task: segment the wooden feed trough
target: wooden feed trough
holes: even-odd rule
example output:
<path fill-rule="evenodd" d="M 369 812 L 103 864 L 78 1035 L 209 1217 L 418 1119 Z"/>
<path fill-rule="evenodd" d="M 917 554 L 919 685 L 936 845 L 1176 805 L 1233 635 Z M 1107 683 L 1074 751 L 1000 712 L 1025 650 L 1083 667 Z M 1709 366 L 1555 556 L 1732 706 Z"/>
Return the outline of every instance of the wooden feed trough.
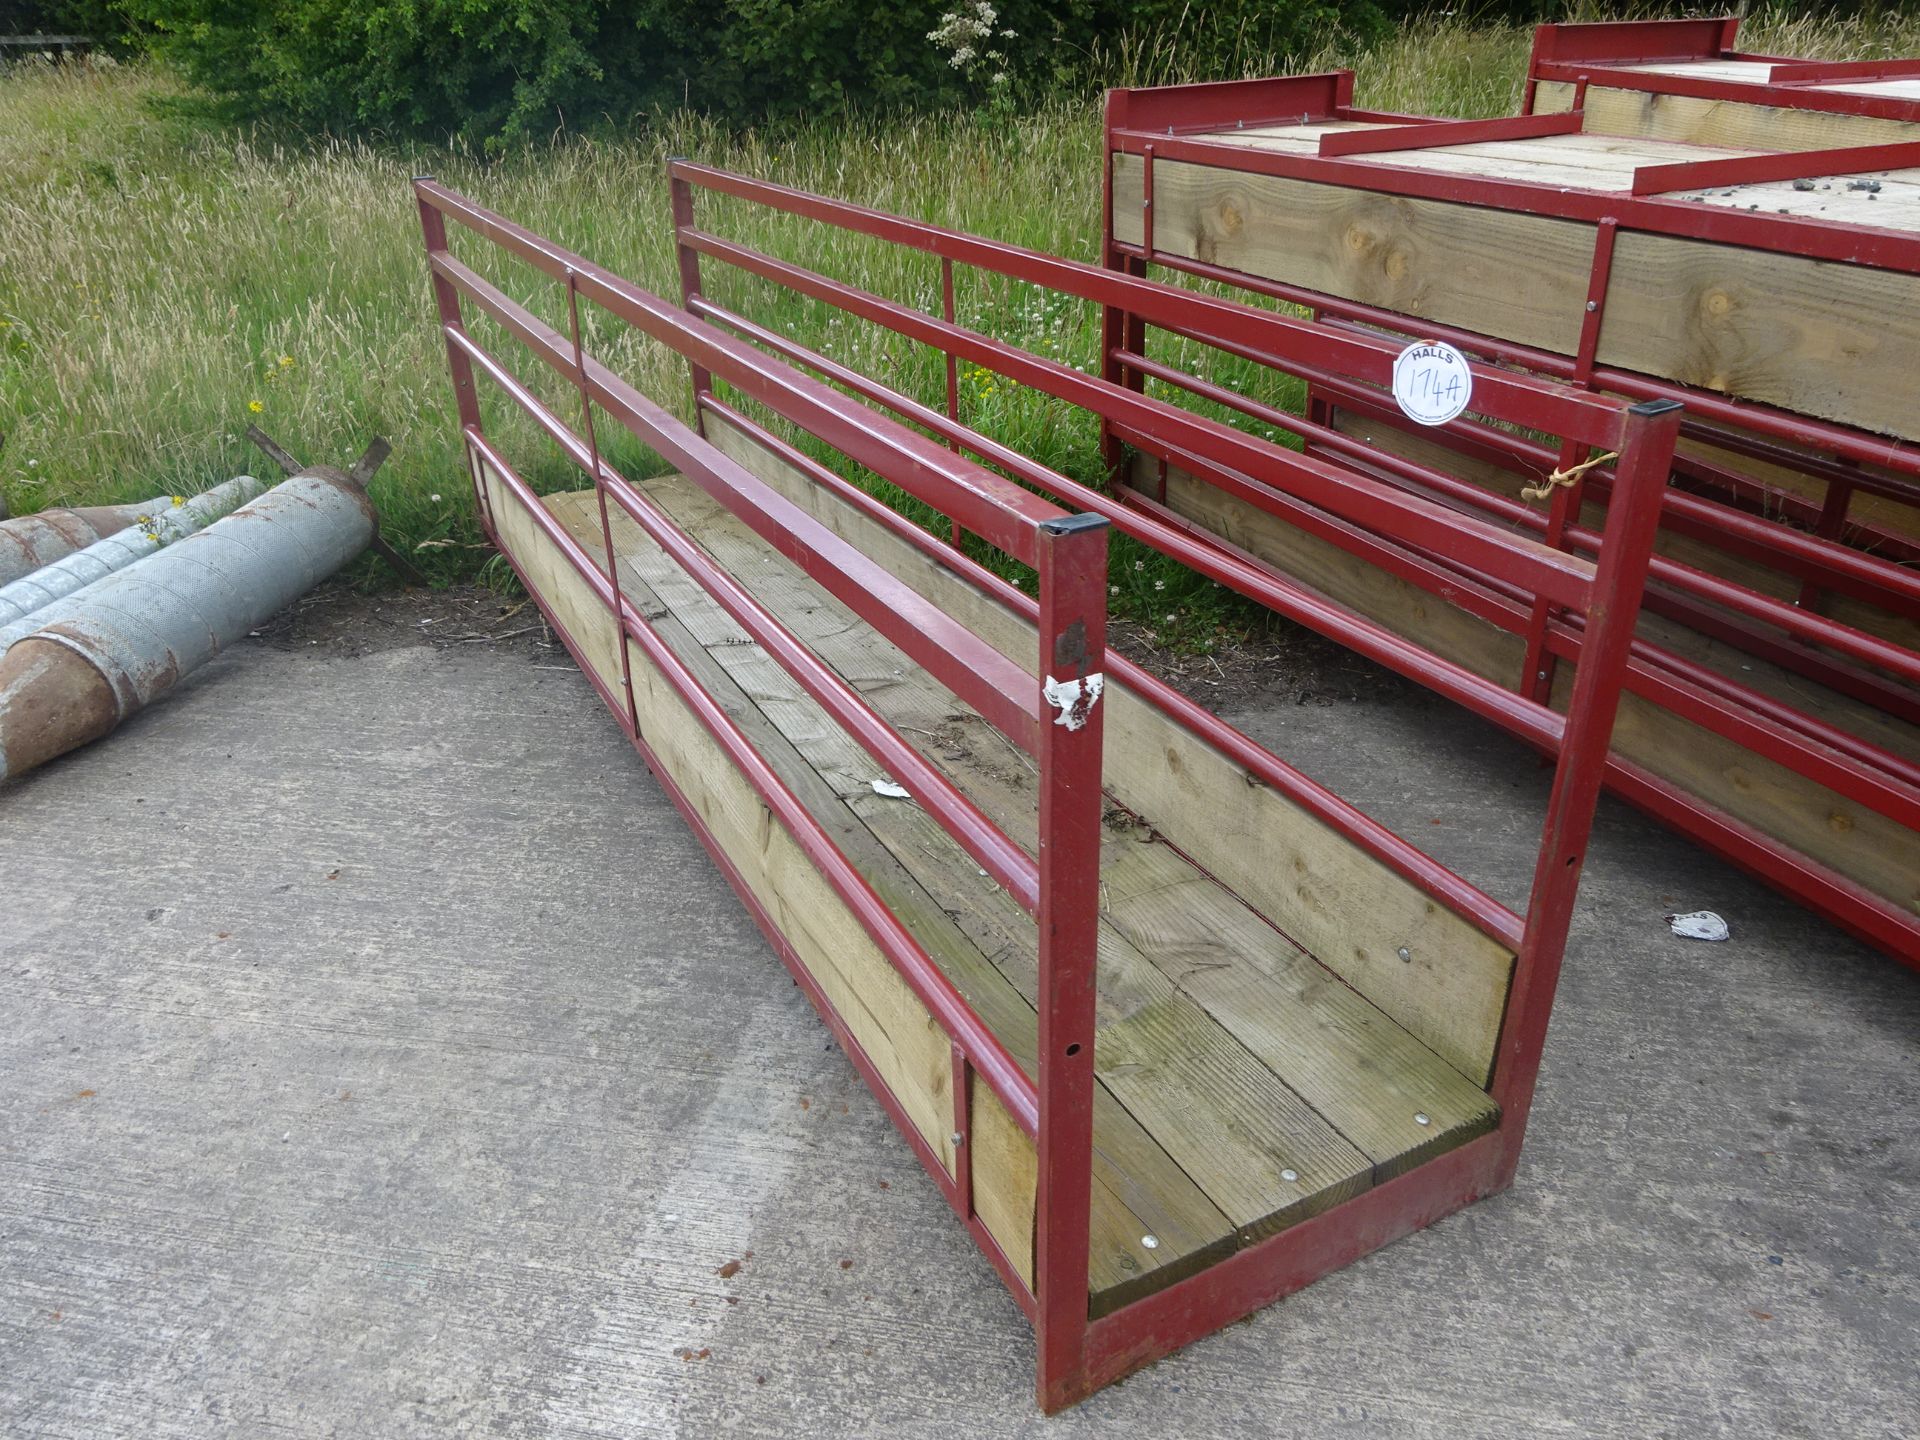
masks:
<path fill-rule="evenodd" d="M 1609 778 L 1622 794 L 1910 964 L 1920 960 L 1920 578 L 1913 569 L 1913 447 L 1866 432 L 1913 428 L 1907 347 L 1920 333 L 1920 234 L 1735 208 L 1749 161 L 1787 173 L 1806 156 L 1747 155 L 1581 131 L 1577 113 L 1481 122 L 1418 122 L 1352 108 L 1349 75 L 1116 92 L 1109 98 L 1109 266 L 1138 276 L 1149 264 L 1290 299 L 1326 321 L 1434 340 L 1601 390 L 1680 397 L 1689 406 Z M 1239 346 L 1219 347 L 1308 380 L 1312 402 L 1303 421 L 1210 389 L 1145 354 L 1148 322 L 1123 304 L 1109 317 L 1109 363 L 1117 379 L 1170 385 L 1304 437 L 1311 451 L 1591 554 L 1610 482 L 1602 464 L 1532 505 L 1518 492 L 1591 457 L 1490 406 L 1441 429 L 1409 424 L 1382 390 L 1311 372 Z M 1472 597 L 1467 570 L 1435 571 L 1429 546 L 1398 557 L 1416 588 L 1476 614 L 1477 624 L 1381 578 L 1389 559 L 1375 536 L 1312 536 L 1168 449 L 1125 437 L 1136 451 L 1133 485 L 1188 521 L 1490 678 L 1537 696 L 1560 688 L 1551 608 L 1534 596 Z M 1900 210 L 1893 174 L 1878 192 L 1839 192 L 1896 227 L 1920 220 Z M 1179 314 L 1150 326 L 1205 345 L 1218 340 Z M 1379 563 L 1354 567 L 1351 555 L 1371 548 Z"/>
<path fill-rule="evenodd" d="M 1552 24 L 1537 27 L 1529 65 L 1525 108 L 1532 114 L 1584 109 L 1588 131 L 1757 150 L 1809 150 L 1913 139 L 1920 135 L 1920 58 L 1835 62 L 1743 52 L 1737 49 L 1738 16 L 1709 19 Z"/>
<path fill-rule="evenodd" d="M 1516 914 L 1104 647 L 1108 501 L 801 347 L 704 302 L 699 258 L 774 264 L 693 227 L 692 185 L 746 187 L 776 203 L 792 194 L 677 164 L 676 217 L 689 310 L 671 306 L 426 178 L 415 186 L 477 504 L 488 531 L 709 850 L 1036 1329 L 1039 1403 L 1051 1410 L 1511 1181 L 1525 1124 L 1676 422 L 1672 407 L 1627 405 L 1489 373 L 1566 431 L 1623 454 L 1606 547 L 1589 563 L 1469 520 L 1445 527 L 1462 549 L 1551 591 L 1590 620 L 1574 698 L 1562 717 L 1323 606 L 1322 626 L 1515 714 L 1561 752 L 1527 911 Z M 585 351 L 577 315 L 585 302 L 688 359 L 701 430 L 683 424 Z M 538 496 L 482 428 L 482 380 L 592 485 Z M 838 471 L 884 479 L 1036 576 L 1032 598 L 849 483 Z M 1395 347 L 1273 318 L 1261 325 L 1353 379 L 1377 378 Z M 1396 533 L 1427 520 L 1432 507 L 1358 476 L 1321 489 L 1323 504 Z M 578 398 L 586 423 L 577 433 L 465 328 L 475 311 Z M 570 334 L 549 326 L 480 273 L 519 261 L 562 285 Z M 629 479 L 604 459 L 604 440 L 635 436 L 674 473 Z M 1155 402 L 1082 376 L 1131 415 Z M 1039 489 L 1017 485 L 959 453 L 986 454 Z M 989 342 L 953 333 L 947 351 L 967 356 Z M 1328 480 L 1324 466 L 1297 458 L 1302 485 Z M 887 418 L 904 411 L 955 449 Z M 864 392 L 853 400 L 802 369 Z"/>

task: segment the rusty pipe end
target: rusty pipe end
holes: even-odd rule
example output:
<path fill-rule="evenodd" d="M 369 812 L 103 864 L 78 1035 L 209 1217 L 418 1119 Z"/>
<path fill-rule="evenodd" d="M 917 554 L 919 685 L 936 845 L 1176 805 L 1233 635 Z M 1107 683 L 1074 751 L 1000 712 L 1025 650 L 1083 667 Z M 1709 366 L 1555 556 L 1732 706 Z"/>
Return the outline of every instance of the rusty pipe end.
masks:
<path fill-rule="evenodd" d="M 378 534 L 379 516 L 364 486 L 351 474 L 334 466 L 325 464 L 312 464 L 303 468 L 295 478 L 308 478 L 320 480 L 332 486 L 351 498 L 367 516 Z"/>
<path fill-rule="evenodd" d="M 120 721 L 120 709 L 113 688 L 104 675 L 78 652 L 52 641 L 29 637 L 12 644 L 0 658 L 0 779 L 14 778 L 111 731 Z"/>

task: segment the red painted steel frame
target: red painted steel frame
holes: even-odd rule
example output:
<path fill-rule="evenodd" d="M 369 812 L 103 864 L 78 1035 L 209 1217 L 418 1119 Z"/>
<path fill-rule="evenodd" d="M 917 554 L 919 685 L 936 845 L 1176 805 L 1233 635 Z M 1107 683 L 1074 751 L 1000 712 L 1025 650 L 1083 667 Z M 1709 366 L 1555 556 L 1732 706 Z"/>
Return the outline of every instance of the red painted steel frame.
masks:
<path fill-rule="evenodd" d="M 1533 191 L 1539 211 L 1596 220 L 1595 286 L 1599 286 L 1608 239 L 1622 225 L 1682 234 L 1701 231 L 1681 211 L 1710 208 L 1600 193 L 1562 197 L 1541 185 L 1414 172 L 1266 152 L 1208 142 L 1200 132 L 1228 128 L 1234 102 L 1257 114 L 1291 111 L 1300 119 L 1350 118 L 1351 78 L 1336 74 L 1110 93 L 1106 214 L 1112 216 L 1112 153 L 1174 155 L 1226 169 L 1282 174 L 1358 188 L 1516 207 Z M 1305 305 L 1352 323 L 1445 339 L 1467 350 L 1595 387 L 1680 399 L 1711 417 L 1760 432 L 1737 443 L 1745 452 L 1848 486 L 1866 474 L 1771 442 L 1818 447 L 1851 461 L 1888 465 L 1906 475 L 1920 474 L 1920 451 L 1838 426 L 1596 366 L 1591 351 L 1601 307 L 1591 306 L 1579 355 L 1553 355 L 1116 241 L 1109 226 L 1104 248 L 1108 265 L 1138 275 L 1151 263 Z M 1675 588 L 1651 592 L 1648 604 L 1732 644 L 1900 715 L 1912 713 L 1915 692 L 1828 658 L 1828 649 L 1910 680 L 1920 671 L 1920 657 L 1820 615 L 1658 558 L 1654 573 Z M 1695 665 L 1678 668 L 1691 687 L 1721 697 L 1706 707 L 1639 663 L 1628 685 L 1778 761 L 1908 824 L 1913 802 L 1912 766 L 1849 736 L 1838 736 Z M 1780 846 L 1754 843 L 1753 831 L 1693 797 L 1615 762 L 1609 779 L 1626 794 L 1867 940 L 1920 967 L 1920 918 Z M 1837 516 L 1822 516 L 1818 535 L 1801 534 L 1702 498 L 1674 491 L 1665 504 L 1712 543 L 1803 575 L 1809 591 L 1867 589 L 1896 614 L 1913 614 L 1912 574 L 1877 556 L 1843 556 Z M 1381 413 L 1380 387 L 1355 385 L 1209 334 L 1207 326 L 1155 323 L 1171 332 L 1308 379 L 1319 401 L 1306 422 L 1262 412 L 1256 417 L 1306 436 L 1311 450 L 1357 459 L 1349 438 L 1326 430 L 1324 396 L 1344 391 Z M 1448 445 L 1470 431 L 1509 463 L 1522 453 L 1540 472 L 1578 457 L 1459 421 L 1437 436 Z M 1146 359 L 1138 326 L 1126 348 L 1108 352 L 1108 366 L 1136 386 L 1149 374 L 1196 391 L 1192 380 Z M 1402 564 L 1398 573 L 1503 625 L 1498 607 L 1458 588 L 1465 577 Z M 1713 237 L 1783 248 L 1810 235 L 1830 248 L 1835 228 L 1771 231 L 1772 216 L 1756 217 L 1752 235 L 1706 225 Z M 1419 488 L 1515 520 L 1526 509 L 1429 473 Z M 1578 509 L 1569 490 L 1557 495 L 1546 533 L 1592 553 L 1592 534 L 1571 523 Z M 1537 605 L 1528 674 L 1565 649 L 1565 634 L 1551 643 Z M 1319 532 L 1386 565 L 1385 547 L 1366 536 L 1340 536 Z M 1107 432 L 1165 458 L 1167 448 L 1110 423 Z M 1910 504 L 1920 492 L 1905 479 L 1874 487 Z M 1188 466 L 1248 500 L 1237 477 Z M 1690 423 L 1686 428 L 1717 444 L 1728 439 L 1724 430 Z M 1666 42 L 1671 46 L 1700 42 L 1705 32 L 1694 26 Z M 1901 267 L 1920 271 L 1920 247 L 1908 246 Z M 1376 452 L 1362 461 L 1375 474 L 1394 465 Z M 1121 334 L 1128 317 L 1109 315 L 1103 334 Z M 1210 396 L 1247 414 L 1255 409 L 1233 396 Z M 1192 104 L 1204 122 L 1186 123 L 1182 107 Z M 1408 128 L 1431 135 L 1447 128 L 1429 123 Z M 1675 471 L 1692 475 L 1698 463 L 1682 459 Z M 1912 552 L 1897 543 L 1887 548 L 1902 559 Z M 1494 402 L 1484 412 L 1512 421 Z M 1733 618 L 1712 607 L 1732 604 Z"/>
<path fill-rule="evenodd" d="M 1084 405 L 1095 388 L 1080 374 L 993 343 L 944 321 L 936 323 L 908 309 L 696 231 L 686 231 L 679 242 L 929 343 L 967 346 L 968 359 Z M 941 255 L 944 265 L 956 251 L 984 269 L 1013 274 L 1030 264 L 1052 287 L 1091 298 L 1107 293 L 1083 283 L 1082 267 L 816 197 L 690 165 L 675 173 L 699 178 L 701 184 L 812 218 L 854 226 Z M 1686 592 L 1864 661 L 1920 681 L 1920 660 L 1898 647 L 1671 561 L 1655 560 L 1655 573 Z M 1736 514 L 1711 518 L 1710 532 L 1720 539 L 1728 531 L 1752 546 L 1779 549 L 1825 587 L 1862 594 L 1911 612 L 1920 602 L 1920 580 L 1855 552 Z M 1245 341 L 1217 339 L 1234 329 L 1209 313 L 1202 321 L 1182 320 L 1188 309 L 1230 310 L 1229 302 L 1206 301 L 1131 277 L 1119 282 L 1129 328 L 1140 330 L 1146 320 L 1261 363 L 1312 376 L 1317 373 L 1292 354 L 1285 361 Z M 1109 369 L 1116 373 L 1161 375 L 1268 422 L 1309 435 L 1331 450 L 1355 446 L 1345 437 L 1179 376 L 1131 349 L 1109 350 Z M 794 358 L 800 352 L 779 338 L 699 299 L 694 309 Z M 1529 522 L 1533 513 L 1517 503 L 1506 505 L 1472 487 L 1455 486 L 1450 499 L 1472 498 L 1507 522 Z M 1513 404 L 1532 395 L 1510 391 L 1493 394 L 1488 406 L 1508 419 L 1537 426 L 1551 421 L 1537 409 L 1529 412 Z M 1271 498 L 1229 473 L 1220 482 L 1262 508 L 1271 508 Z M 1567 533 L 1585 550 L 1598 546 L 1594 532 L 1570 526 Z M 1691 496 L 1673 495 L 1663 502 L 1669 510 L 1686 512 Z M 861 383 L 843 367 L 832 367 L 831 378 L 844 385 Z M 1253 311 L 1254 320 L 1302 328 L 1312 327 Z M 1895 698 L 1873 690 L 1870 678 L 1856 683 L 1877 702 Z M 1159 424 L 1146 423 L 1147 434 L 1166 435 L 1165 406 Z M 1095 401 L 1092 406 L 1112 419 L 1115 403 Z M 1255 475 L 1268 473 L 1239 457 L 1235 462 Z M 1080 493 L 1074 503 L 1097 506 L 1097 498 Z M 1190 424 L 1193 417 L 1173 410 L 1179 424 Z M 1554 461 L 1543 451 L 1542 472 Z M 814 368 L 819 357 L 807 355 L 804 362 Z M 1711 684 L 1710 671 L 1695 677 Z"/>
<path fill-rule="evenodd" d="M 1737 16 L 1712 19 L 1547 24 L 1536 27 L 1523 106 L 1531 114 L 1539 83 L 1544 80 L 1638 92 L 1920 123 L 1920 100 L 1890 95 L 1865 95 L 1815 87 L 1851 82 L 1920 77 L 1920 59 L 1893 59 L 1852 62 L 1814 62 L 1736 50 Z M 1736 81 L 1704 75 L 1652 73 L 1630 67 L 1690 61 L 1730 61 L 1766 64 L 1771 67 L 1765 79 Z"/>
<path fill-rule="evenodd" d="M 1527 917 L 1518 917 L 1105 649 L 1106 522 L 1097 514 L 1068 515 L 955 453 L 985 453 L 993 443 L 942 415 L 954 451 L 926 441 L 739 341 L 423 178 L 414 187 L 483 521 L 497 538 L 494 489 L 500 486 L 608 609 L 625 650 L 636 647 L 768 804 L 954 1041 L 957 1129 L 963 1138 L 951 1176 L 686 799 L 656 763 L 655 770 L 1037 1328 L 1039 1402 L 1050 1411 L 1334 1267 L 1512 1180 L 1598 786 L 1592 775 L 1606 752 L 1678 407 L 1613 409 L 1620 487 L 1601 560 L 1569 592 L 1590 622 L 1581 688 L 1568 715 L 1537 721 L 1562 749 Z M 653 503 L 606 462 L 592 433 L 582 442 L 464 330 L 462 299 L 474 304 L 600 408 L 756 527 L 788 527 L 780 546 L 873 624 L 897 598 L 857 555 L 837 553 L 808 518 L 585 353 L 576 321 L 570 344 L 450 254 L 445 217 L 564 283 L 572 305 L 582 296 L 681 352 L 695 376 L 697 412 L 727 411 L 712 386 L 726 384 L 1038 568 L 1040 595 L 1030 602 L 930 535 L 916 542 L 1035 620 L 1040 644 L 1035 674 L 1063 683 L 1109 671 L 1190 729 L 1518 952 L 1491 1090 L 1502 1116 L 1494 1133 L 1140 1302 L 1089 1323 L 1087 1278 L 1103 706 L 1079 707 L 1031 736 L 1041 767 L 1039 850 L 1033 863 L 1041 953 L 1037 1076 L 1029 1080 L 737 728 L 618 588 L 617 573 L 576 544 L 484 435 L 472 384 L 476 365 L 592 478 L 595 488 L 643 527 L 847 728 L 884 752 L 881 727 Z M 1037 1145 L 1036 1292 L 1029 1293 L 971 1210 L 966 1077 L 978 1071 Z M 550 602 L 528 586 L 643 754 L 654 760 L 628 698 L 612 694 Z M 950 686 L 991 663 L 984 642 L 970 636 L 927 667 Z M 990 837 L 936 786 L 926 798 L 978 853 L 991 850 Z M 706 311 L 692 257 L 691 197 L 676 192 L 687 299 Z M 885 507 L 807 461 L 810 472 L 875 513 Z M 1326 349 L 1343 354 L 1349 342 L 1327 330 Z M 1029 678 L 1029 711 L 1048 713 Z"/>
<path fill-rule="evenodd" d="M 1869 808 L 1911 825 L 1919 803 L 1914 766 L 1668 652 L 1637 643 L 1627 685 L 1667 709 L 1794 768 Z M 1069 502 L 1108 513 L 1117 526 L 1235 588 L 1421 681 L 1550 749 L 1557 739 L 1529 729 L 1538 709 L 1486 703 L 1485 692 L 1511 693 L 1466 671 L 1465 684 L 1430 661 L 1409 665 L 1361 627 L 1331 626 L 1268 568 L 1129 491 L 1122 507 L 975 437 L 967 443 L 1009 473 Z M 1810 907 L 1904 959 L 1920 950 L 1914 921 L 1892 905 L 1640 769 L 1615 759 L 1608 765 L 1610 783 L 1668 822 L 1685 816 L 1689 832 L 1800 896 Z M 1051 259 L 1027 271 L 1030 253 L 698 167 L 676 168 L 711 188 L 939 253 L 961 249 L 980 268 L 1036 279 L 1075 294 L 1073 269 Z M 1188 458 L 1195 472 L 1502 627 L 1515 630 L 1519 591 L 1509 584 L 1478 596 L 1485 579 L 1416 559 L 1365 531 L 1329 520 L 1212 462 Z M 798 269 L 690 230 L 680 241 L 928 342 L 965 347 L 970 333 L 948 324 L 928 330 L 917 313 Z M 1747 604 L 1794 632 L 1859 646 L 1864 657 L 1911 669 L 1912 656 L 1883 643 L 1810 618 L 1790 606 L 1745 592 L 1705 573 L 1660 560 L 1660 574 L 1718 603 Z M 1888 689 L 1869 672 L 1840 672 L 1808 651 L 1786 652 L 1668 591 L 1654 602 L 1688 622 L 1890 708 L 1911 694 Z M 695 310 L 942 435 L 955 435 L 950 421 L 837 364 L 701 299 Z M 1009 365 L 1005 345 L 964 350 L 970 358 L 1055 394 L 1088 404 L 1083 376 L 1056 385 L 1058 365 Z M 1582 635 L 1577 619 L 1560 618 L 1539 631 L 1541 667 L 1578 656 Z M 1163 319 L 1166 289 L 1132 277 L 1116 281 L 1132 311 L 1124 324 L 1139 333 L 1145 313 Z M 1094 399 L 1112 438 L 1165 454 L 1158 431 L 1131 427 Z M 1335 449 L 1348 438 L 1263 409 L 1259 416 Z M 1134 351 L 1109 352 L 1109 365 L 1133 377 L 1164 370 Z M 1333 381 L 1294 357 L 1280 367 L 1323 376 L 1348 393 L 1378 394 L 1348 381 Z M 1597 552 L 1599 536 L 1567 523 L 1564 536 Z M 1478 501 L 1508 520 L 1533 513 L 1515 503 L 1503 511 L 1482 491 Z M 1261 363 L 1280 364 L 1251 346 L 1214 342 Z M 1450 477 L 1429 470 L 1419 477 L 1423 488 L 1443 491 Z M 1164 326 L 1207 340 L 1218 327 L 1208 325 Z M 1212 397 L 1251 413 L 1259 409 L 1228 393 Z M 1540 448 L 1540 469 L 1555 463 L 1551 452 Z M 1832 555 L 1870 566 L 1867 557 Z M 1454 481 L 1459 499 L 1471 488 Z M 1102 334 L 1118 333 L 1109 317 Z M 1880 579 L 1906 578 L 1888 569 Z"/>
<path fill-rule="evenodd" d="M 1434 684 L 1456 685 L 1482 703 L 1498 693 L 1512 722 L 1537 735 L 1559 762 L 1527 917 L 1519 927 L 1515 978 L 1490 1089 L 1503 1113 L 1496 1135 L 1245 1251 L 1221 1266 L 1222 1284 L 1207 1271 L 1092 1323 L 1070 1347 L 1042 1330 L 1040 1393 L 1049 1410 L 1392 1238 L 1510 1181 L 1531 1096 L 1645 573 L 1681 407 L 1666 401 L 1632 407 L 1593 395 L 1609 418 L 1603 426 L 1540 385 L 1489 372 L 1518 408 L 1577 422 L 1569 430 L 1616 435 L 1620 499 L 1610 514 L 1598 566 L 1569 597 L 1586 617 L 1584 660 L 1566 720 L 1401 641 L 1387 661 Z M 1104 417 L 1174 436 L 1296 488 L 1391 534 L 1400 528 L 1359 475 L 1345 473 L 1345 495 L 1292 468 L 1266 468 L 1244 434 L 969 331 L 700 230 L 682 220 L 676 244 L 1067 399 Z M 1275 573 L 1215 548 L 1187 543 L 1174 527 L 1091 492 L 918 402 L 701 297 L 691 308 L 1067 502 L 1109 515 L 1118 526 L 1370 654 L 1382 654 L 1379 628 L 1323 601 L 1312 603 Z M 923 250 L 931 255 L 1091 298 L 1119 295 L 1138 317 L 1169 318 L 1168 302 L 1190 320 L 1198 297 L 1031 252 L 698 166 L 676 163 L 674 179 Z M 1380 381 L 1389 347 L 1326 327 L 1226 306 L 1212 317 L 1227 332 L 1264 331 L 1304 361 Z M 1510 538 L 1483 551 L 1508 576 L 1534 573 L 1531 550 Z M 1218 736 L 1224 728 L 1199 716 L 1193 728 Z"/>
<path fill-rule="evenodd" d="M 1094 954 L 1097 922 L 1102 710 L 1097 704 L 1072 708 L 1075 725 L 1042 724 L 1031 738 L 1040 770 L 1039 852 L 1028 889 L 1038 920 L 1042 995 L 1037 1080 L 1030 1081 L 732 722 L 618 591 L 616 569 L 604 571 L 577 546 L 483 436 L 476 403 L 463 425 L 489 530 L 494 531 L 487 476 L 504 485 L 620 625 L 623 651 L 636 644 L 775 812 L 952 1039 L 957 1087 L 955 1175 L 923 1140 L 857 1041 L 639 733 L 632 705 L 606 692 L 584 652 L 519 564 L 515 567 L 802 985 L 1030 1317 L 1055 1372 L 1084 1373 L 1092 1131 Z M 447 250 L 443 217 L 452 214 L 520 258 L 562 265 L 571 301 L 590 279 L 599 293 L 631 301 L 650 297 L 423 179 L 415 183 L 450 362 L 466 396 L 475 362 L 592 478 L 603 503 L 609 494 L 863 744 L 883 724 L 639 491 L 602 461 L 592 438 L 584 445 L 465 332 L 458 299 L 464 294 L 646 441 L 753 525 L 756 514 L 778 519 L 809 550 L 816 579 L 828 563 L 855 580 L 872 582 L 878 569 L 832 551 L 823 528 L 582 355 L 576 325 L 571 355 L 528 314 L 455 261 Z M 1004 482 L 965 461 L 953 460 L 947 487 L 920 485 L 954 512 L 985 516 L 1018 508 L 1028 528 L 1015 539 L 1039 572 L 1039 674 L 1067 684 L 1096 674 L 1105 651 L 1105 521 L 1066 515 L 1022 492 L 1018 507 L 1005 507 Z M 979 1072 L 1038 1146 L 1038 1209 L 1053 1227 L 1039 1236 L 1033 1295 L 972 1211 L 966 1077 Z M 651 311 L 648 317 L 694 362 L 717 354 L 716 374 L 770 378 L 792 389 L 815 388 L 775 362 L 699 341 L 705 326 L 682 312 Z M 922 808 L 970 811 L 954 834 L 985 863 L 1010 844 L 927 766 L 914 791 Z M 990 645 L 963 631 L 946 660 L 927 667 L 952 687 L 967 669 L 1007 663 Z M 904 598 L 877 585 L 835 592 L 871 621 Z M 896 440 L 907 433 L 868 413 L 865 432 Z M 1037 680 L 1026 680 L 1033 711 L 1048 714 Z M 898 464 L 876 473 L 902 479 Z"/>

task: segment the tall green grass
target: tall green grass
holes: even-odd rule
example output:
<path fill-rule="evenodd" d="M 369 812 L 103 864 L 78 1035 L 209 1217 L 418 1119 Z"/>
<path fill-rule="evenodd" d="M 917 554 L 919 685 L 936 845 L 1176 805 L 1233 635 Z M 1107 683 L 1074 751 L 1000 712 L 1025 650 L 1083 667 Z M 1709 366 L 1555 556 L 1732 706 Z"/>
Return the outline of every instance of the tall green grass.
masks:
<path fill-rule="evenodd" d="M 450 389 L 433 319 L 408 177 L 424 170 L 655 291 L 677 295 L 663 166 L 677 154 L 1082 259 L 1096 257 L 1100 198 L 1098 104 L 1061 102 L 1026 117 L 878 117 L 770 133 L 726 133 L 690 115 L 655 118 L 614 139 L 556 135 L 549 144 L 490 159 L 466 150 L 283 135 L 213 122 L 200 99 L 159 67 L 25 68 L 0 75 L 0 488 L 13 511 L 193 491 L 264 462 L 241 437 L 255 420 L 301 457 L 345 461 L 375 432 L 396 447 L 374 491 L 390 535 L 439 580 L 471 575 L 483 558 L 459 459 Z M 1361 56 L 1331 47 L 1308 64 L 1357 66 L 1363 104 L 1465 116 L 1510 113 L 1518 103 L 1528 35 L 1522 27 L 1437 19 Z M 932 311 L 939 306 L 938 271 L 926 257 L 704 201 L 703 224 Z M 939 357 L 710 267 L 709 294 L 937 404 L 945 384 Z M 1069 474 L 1093 479 L 1098 462 L 1088 419 L 1035 393 L 968 374 L 962 401 L 973 423 Z M 1095 363 L 1098 320 L 1089 307 L 961 272 L 960 318 L 1081 367 Z M 1920 17 L 1888 15 L 1852 23 L 1761 17 L 1746 37 L 1754 46 L 1815 55 L 1905 54 L 1920 49 Z M 1116 604 L 1190 644 L 1227 613 L 1209 586 L 1126 552 Z M 589 314 L 588 344 L 654 397 L 685 407 L 686 369 L 664 346 Z M 1186 79 L 1171 35 L 1108 59 L 1124 79 Z M 1202 372 L 1284 404 L 1295 398 L 1272 378 L 1220 357 L 1195 357 Z M 491 265 L 495 278 L 557 321 L 564 317 L 556 286 Z M 579 483 L 524 427 L 508 430 L 543 485 Z M 570 419 L 578 402 L 549 377 L 539 390 Z M 1280 70 L 1287 62 L 1248 54 L 1243 72 Z M 630 446 L 609 452 L 637 468 L 649 462 Z M 492 403 L 489 426 L 507 424 L 507 406 Z"/>

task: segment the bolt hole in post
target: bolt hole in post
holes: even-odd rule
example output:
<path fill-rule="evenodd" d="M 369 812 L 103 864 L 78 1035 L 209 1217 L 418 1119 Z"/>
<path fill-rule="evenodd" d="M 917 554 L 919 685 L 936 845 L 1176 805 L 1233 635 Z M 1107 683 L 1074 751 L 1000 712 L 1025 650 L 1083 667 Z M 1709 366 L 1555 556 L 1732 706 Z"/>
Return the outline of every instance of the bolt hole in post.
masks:
<path fill-rule="evenodd" d="M 1076 1056 L 1080 1051 L 1081 1047 L 1078 1043 L 1068 1044 L 1065 1050 L 1065 1055 L 1070 1058 Z"/>

